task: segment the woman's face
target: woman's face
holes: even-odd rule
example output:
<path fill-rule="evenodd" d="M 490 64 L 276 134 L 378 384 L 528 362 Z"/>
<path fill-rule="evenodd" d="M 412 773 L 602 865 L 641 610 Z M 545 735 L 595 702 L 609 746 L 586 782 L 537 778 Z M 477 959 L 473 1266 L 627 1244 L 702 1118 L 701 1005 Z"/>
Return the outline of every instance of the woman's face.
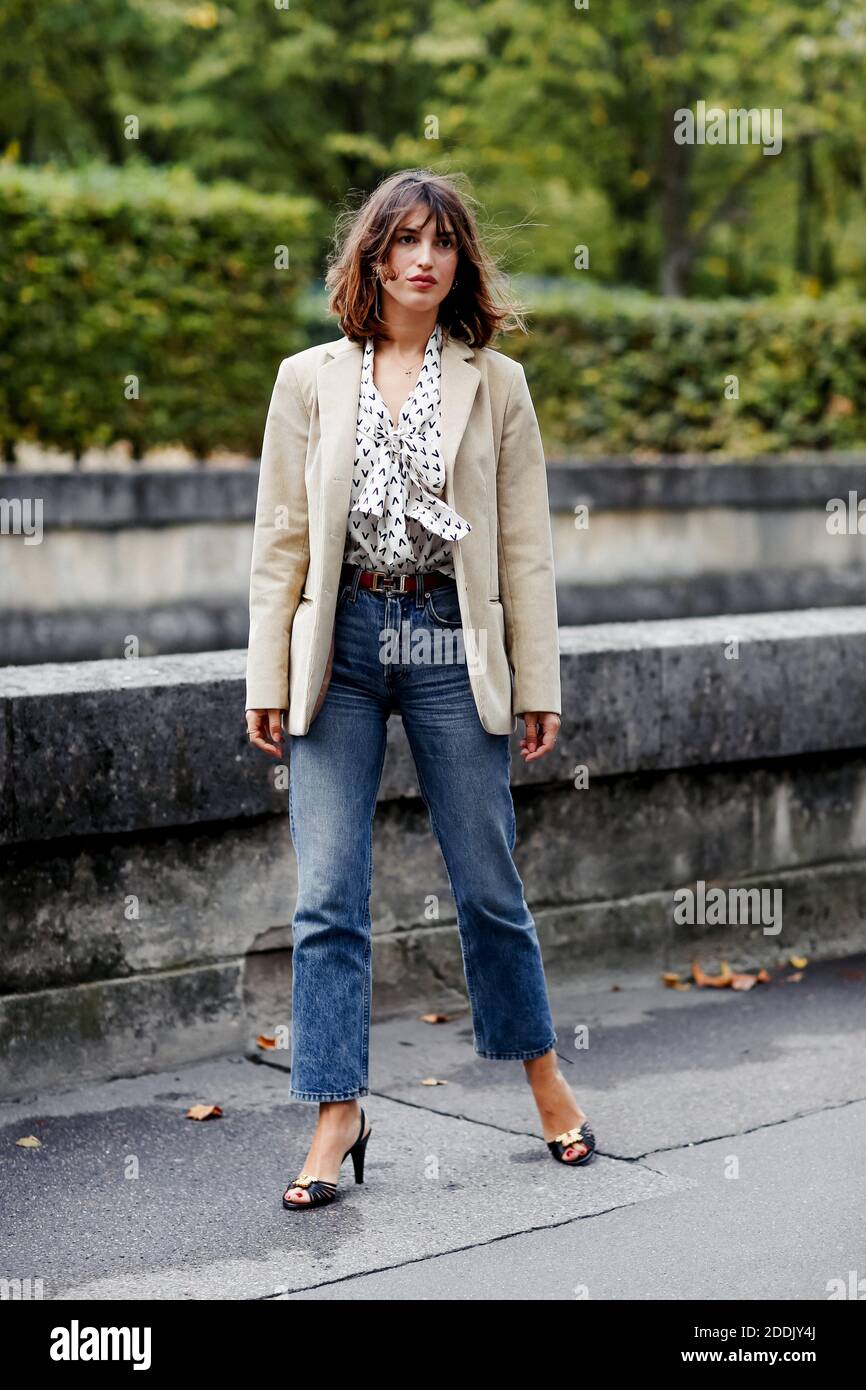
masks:
<path fill-rule="evenodd" d="M 426 311 L 439 305 L 449 292 L 457 269 L 458 259 L 457 245 L 450 222 L 445 221 L 442 235 L 437 235 L 435 213 L 419 202 L 402 216 L 398 224 L 386 263 L 393 278 L 382 280 L 382 289 L 400 304 L 409 309 Z"/>

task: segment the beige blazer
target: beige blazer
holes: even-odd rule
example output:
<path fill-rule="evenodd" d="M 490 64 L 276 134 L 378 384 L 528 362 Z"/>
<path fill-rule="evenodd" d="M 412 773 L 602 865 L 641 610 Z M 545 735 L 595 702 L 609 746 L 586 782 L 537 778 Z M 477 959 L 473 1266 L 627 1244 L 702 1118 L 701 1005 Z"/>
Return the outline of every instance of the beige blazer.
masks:
<path fill-rule="evenodd" d="M 452 547 L 462 623 L 463 649 L 471 685 L 483 728 L 494 734 L 513 734 L 517 715 L 532 711 L 562 712 L 557 611 L 545 455 L 523 367 L 492 348 L 475 349 L 446 335 L 441 358 L 442 451 L 446 472 L 445 499 L 473 529 Z M 335 615 L 350 501 L 363 347 L 344 337 L 285 358 L 280 365 L 266 420 L 259 477 L 250 583 L 250 627 L 246 679 L 246 708 L 288 710 L 287 733 L 304 736 L 323 702 L 330 676 Z"/>

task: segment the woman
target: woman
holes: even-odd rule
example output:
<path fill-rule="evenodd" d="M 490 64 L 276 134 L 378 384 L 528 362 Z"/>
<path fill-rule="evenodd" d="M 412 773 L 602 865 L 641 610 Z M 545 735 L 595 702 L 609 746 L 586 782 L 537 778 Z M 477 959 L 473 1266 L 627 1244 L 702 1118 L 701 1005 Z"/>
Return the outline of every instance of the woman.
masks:
<path fill-rule="evenodd" d="M 344 336 L 282 361 L 265 426 L 252 561 L 246 721 L 251 742 L 275 758 L 282 755 L 284 712 L 290 741 L 290 825 L 298 863 L 298 898 L 294 918 L 291 1098 L 319 1104 L 318 1124 L 301 1171 L 282 1197 L 287 1210 L 319 1206 L 334 1200 L 342 1161 L 350 1152 L 359 1183 L 370 1129 L 358 1099 L 368 1093 L 371 962 L 372 825 L 391 711 L 400 713 L 454 894 L 477 1053 L 492 1060 L 523 1060 L 551 1154 L 571 1166 L 590 1160 L 596 1143 L 559 1066 L 538 937 L 512 856 L 516 830 L 510 786 L 510 740 L 518 714 L 526 724 L 519 751 L 527 763 L 548 755 L 556 744 L 561 713 L 557 614 L 544 452 L 523 368 L 488 346 L 497 331 L 521 319 L 493 289 L 499 274 L 481 242 L 470 204 L 450 179 L 413 170 L 386 178 L 340 232 L 326 283 Z"/>

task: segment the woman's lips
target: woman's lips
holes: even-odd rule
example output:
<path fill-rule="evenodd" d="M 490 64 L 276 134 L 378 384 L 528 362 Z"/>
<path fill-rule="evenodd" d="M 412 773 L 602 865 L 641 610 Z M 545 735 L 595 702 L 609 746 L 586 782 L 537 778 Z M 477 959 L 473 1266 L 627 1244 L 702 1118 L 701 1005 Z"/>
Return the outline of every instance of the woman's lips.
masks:
<path fill-rule="evenodd" d="M 409 282 L 419 288 L 430 288 L 434 286 L 436 281 L 429 277 L 411 277 Z"/>

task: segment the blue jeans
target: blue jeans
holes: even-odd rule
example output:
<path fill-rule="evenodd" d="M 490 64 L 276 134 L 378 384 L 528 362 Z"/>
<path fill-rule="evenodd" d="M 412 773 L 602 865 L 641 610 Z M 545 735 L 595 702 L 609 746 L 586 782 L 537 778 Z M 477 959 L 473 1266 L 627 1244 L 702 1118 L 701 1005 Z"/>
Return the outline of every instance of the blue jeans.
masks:
<path fill-rule="evenodd" d="M 344 567 L 336 608 L 334 667 L 322 707 L 305 736 L 290 736 L 290 826 L 298 864 L 298 896 L 293 922 L 292 1048 L 290 1099 L 339 1102 L 368 1094 L 372 929 L 369 907 L 372 878 L 372 825 L 385 754 L 387 720 L 392 709 L 400 713 L 416 766 L 421 792 L 443 855 L 454 900 L 477 1055 L 495 1060 L 530 1059 L 546 1054 L 556 1043 L 538 938 L 513 858 L 516 824 L 510 785 L 510 737 L 488 733 L 480 722 L 457 632 L 461 622 L 455 581 L 405 593 L 376 593 L 359 586 L 360 568 Z M 384 628 L 401 635 L 394 651 L 380 647 Z"/>

